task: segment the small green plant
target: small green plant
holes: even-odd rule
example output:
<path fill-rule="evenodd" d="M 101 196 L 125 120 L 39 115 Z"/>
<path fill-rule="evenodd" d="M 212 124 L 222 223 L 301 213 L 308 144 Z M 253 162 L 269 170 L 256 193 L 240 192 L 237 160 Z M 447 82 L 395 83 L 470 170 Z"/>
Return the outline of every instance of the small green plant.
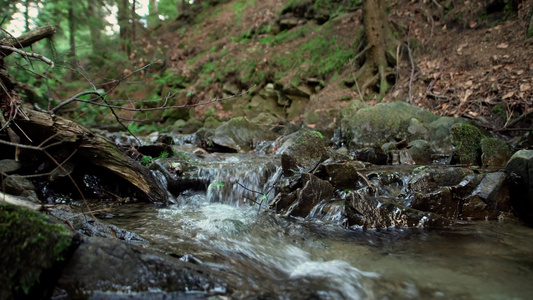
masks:
<path fill-rule="evenodd" d="M 212 183 L 213 185 L 214 186 L 218 188 L 223 188 L 225 186 L 224 183 L 218 182 L 214 182 Z"/>
<path fill-rule="evenodd" d="M 311 131 L 311 132 L 317 135 L 322 139 L 324 138 L 324 137 L 321 132 L 314 130 Z"/>

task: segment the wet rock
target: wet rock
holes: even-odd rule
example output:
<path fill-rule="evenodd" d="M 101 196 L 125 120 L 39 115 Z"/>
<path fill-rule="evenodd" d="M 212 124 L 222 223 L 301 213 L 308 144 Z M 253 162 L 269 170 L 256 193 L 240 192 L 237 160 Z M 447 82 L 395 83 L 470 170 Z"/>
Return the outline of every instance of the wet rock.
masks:
<path fill-rule="evenodd" d="M 445 187 L 431 193 L 415 193 L 415 194 L 410 207 L 422 211 L 436 213 L 448 218 L 456 218 L 459 216 L 461 205 L 459 199 L 454 199 L 453 195 L 449 188 Z"/>
<path fill-rule="evenodd" d="M 485 138 L 481 140 L 481 146 L 482 154 L 481 158 L 483 166 L 505 167 L 508 161 L 511 156 L 511 152 L 509 147 L 503 140 L 495 138 Z"/>
<path fill-rule="evenodd" d="M 372 197 L 367 197 L 360 194 L 351 192 L 346 199 L 346 216 L 345 225 L 349 227 L 361 227 L 367 229 L 375 228 L 404 227 L 442 227 L 451 223 L 438 215 L 426 212 L 423 212 L 397 204 L 391 202 L 385 199 L 380 199 Z"/>
<path fill-rule="evenodd" d="M 361 178 L 357 172 L 365 169 L 365 165 L 361 162 L 357 161 L 350 161 L 342 163 L 329 162 L 325 162 L 321 164 L 317 176 L 321 177 L 322 179 L 327 180 L 337 189 L 343 190 L 346 189 L 352 189 L 356 188 Z"/>
<path fill-rule="evenodd" d="M 354 154 L 355 158 L 360 161 L 367 162 L 377 165 L 383 165 L 387 163 L 388 155 L 380 148 L 367 147 L 367 148 L 360 149 L 355 151 Z"/>
<path fill-rule="evenodd" d="M 151 290 L 159 290 L 167 292 L 187 292 L 205 296 L 205 297 L 229 293 L 231 289 L 228 284 L 210 274 L 209 269 L 194 264 L 181 261 L 173 257 L 114 240 L 99 238 L 83 238 L 79 246 L 62 272 L 57 284 L 57 290 L 62 292 L 64 297 L 74 297 L 81 294 L 90 294 L 95 291 L 108 292 L 145 292 Z"/>
<path fill-rule="evenodd" d="M 330 157 L 329 153 L 323 138 L 314 132 L 306 131 L 299 131 L 284 138 L 284 142 L 277 151 L 276 154 L 282 154 L 281 160 L 283 171 L 285 176 L 290 176 L 301 169 L 308 172 L 317 167 L 319 163 Z"/>
<path fill-rule="evenodd" d="M 35 186 L 32 181 L 22 176 L 18 175 L 11 175 L 0 181 L 2 185 L 2 190 L 9 194 L 16 195 L 25 195 L 35 190 Z"/>
<path fill-rule="evenodd" d="M 52 297 L 51 288 L 56 278 L 57 269 L 68 255 L 68 250 L 72 243 L 73 235 L 66 227 L 55 223 L 48 217 L 40 213 L 9 205 L 0 204 L 0 225 L 0 248 L 2 252 L 0 259 L 0 277 L 3 281 L 0 285 L 0 299 L 46 299 Z"/>
<path fill-rule="evenodd" d="M 2 159 L 4 160 L 0 160 L 0 172 L 7 174 L 9 174 L 15 172 L 21 168 L 20 162 L 17 161 L 12 159 Z"/>
<path fill-rule="evenodd" d="M 137 234 L 120 228 L 114 225 L 108 225 L 93 219 L 90 215 L 81 213 L 75 213 L 67 206 L 56 206 L 50 209 L 49 214 L 61 222 L 65 222 L 80 234 L 92 237 L 103 237 L 111 239 L 117 239 L 125 241 L 143 241 Z"/>
<path fill-rule="evenodd" d="M 255 149 L 255 145 L 261 141 L 268 140 L 274 140 L 277 136 L 276 134 L 264 127 L 250 122 L 246 119 L 242 117 L 234 118 L 217 128 L 213 137 L 212 138 L 213 143 L 235 150 L 237 152 L 246 152 Z"/>
<path fill-rule="evenodd" d="M 305 217 L 309 215 L 315 206 L 323 200 L 332 198 L 334 194 L 334 187 L 328 182 L 308 173 L 303 173 L 299 180 L 299 185 L 293 192 L 278 195 L 270 204 L 271 208 L 275 208 L 277 212 L 297 217 Z"/>
<path fill-rule="evenodd" d="M 510 191 L 511 202 L 516 213 L 523 219 L 530 223 L 533 223 L 533 150 L 521 150 L 512 155 L 507 165 L 505 171 L 509 176 L 512 183 Z"/>
<path fill-rule="evenodd" d="M 462 168 L 424 168 L 414 175 L 409 182 L 409 186 L 413 191 L 422 192 L 430 192 L 435 190 L 441 187 L 447 186 L 451 186 L 459 184 L 463 179 L 467 175 L 473 173 L 473 171 Z"/>
<path fill-rule="evenodd" d="M 414 140 L 409 143 L 407 151 L 414 162 L 418 165 L 427 165 L 432 163 L 432 151 L 430 143 L 425 140 Z"/>
<path fill-rule="evenodd" d="M 462 123 L 453 125 L 451 129 L 451 142 L 455 145 L 456 149 L 456 153 L 458 154 L 461 164 L 474 165 L 478 165 L 477 161 L 479 157 L 481 148 L 481 140 L 483 137 L 483 135 L 479 129 L 473 125 L 466 123 Z"/>

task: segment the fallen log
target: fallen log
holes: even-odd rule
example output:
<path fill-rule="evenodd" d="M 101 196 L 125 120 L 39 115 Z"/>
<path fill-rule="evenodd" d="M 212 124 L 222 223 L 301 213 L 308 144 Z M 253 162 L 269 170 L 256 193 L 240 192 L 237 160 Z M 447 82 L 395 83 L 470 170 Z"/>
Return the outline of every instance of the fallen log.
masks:
<path fill-rule="evenodd" d="M 59 143 L 67 143 L 76 150 L 75 155 L 83 161 L 108 170 L 122 178 L 136 187 L 142 192 L 148 201 L 165 203 L 169 203 L 169 195 L 166 190 L 148 168 L 121 152 L 114 143 L 94 133 L 77 123 L 62 117 L 29 109 L 24 109 L 28 119 L 24 120 L 17 120 L 18 125 L 22 131 L 19 135 L 29 137 L 35 144 L 45 139 L 52 137 L 48 144 Z"/>

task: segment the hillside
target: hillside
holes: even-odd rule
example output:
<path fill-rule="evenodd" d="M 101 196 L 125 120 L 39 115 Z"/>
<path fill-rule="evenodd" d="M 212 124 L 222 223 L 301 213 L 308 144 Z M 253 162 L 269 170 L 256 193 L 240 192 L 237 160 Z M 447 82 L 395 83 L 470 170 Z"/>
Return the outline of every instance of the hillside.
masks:
<path fill-rule="evenodd" d="M 320 128 L 333 127 L 339 111 L 352 100 L 362 97 L 369 104 L 378 102 L 371 86 L 367 91 L 358 90 L 359 85 L 354 79 L 354 73 L 362 63 L 364 56 L 356 57 L 361 49 L 362 17 L 359 1 L 289 1 L 272 0 L 258 1 L 233 0 L 194 10 L 154 30 L 152 35 L 165 50 L 165 64 L 153 81 L 148 80 L 160 97 L 177 91 L 176 97 L 170 99 L 172 105 L 190 104 L 227 96 L 251 89 L 248 95 L 194 108 L 194 116 L 201 121 L 209 115 L 222 119 L 238 116 L 254 117 L 265 112 L 294 123 Z M 514 9 L 510 4 L 497 6 L 494 1 L 488 1 L 483 5 L 462 2 L 454 7 L 437 7 L 434 1 L 417 2 L 402 0 L 390 2 L 389 20 L 394 36 L 403 43 L 397 50 L 398 64 L 388 77 L 392 88 L 381 102 L 402 101 L 431 110 L 439 115 L 471 118 L 480 126 L 510 135 L 524 133 L 515 129 L 531 128 L 532 99 L 533 49 L 526 37 L 532 1 L 525 1 Z M 148 118 L 170 124 L 180 119 L 187 121 L 192 115 L 186 109 L 156 113 Z M 511 1 L 499 1 L 504 4 Z"/>

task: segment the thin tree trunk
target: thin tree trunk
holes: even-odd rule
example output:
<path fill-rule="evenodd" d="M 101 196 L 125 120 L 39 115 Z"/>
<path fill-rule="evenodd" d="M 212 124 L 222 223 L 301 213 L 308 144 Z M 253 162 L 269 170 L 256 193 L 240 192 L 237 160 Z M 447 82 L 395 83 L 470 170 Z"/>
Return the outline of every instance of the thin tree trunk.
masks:
<path fill-rule="evenodd" d="M 157 25 L 158 19 L 158 7 L 157 0 L 150 0 L 149 3 L 149 15 L 147 21 L 149 27 L 153 27 Z"/>
<path fill-rule="evenodd" d="M 94 25 L 90 27 L 90 33 L 93 50 L 100 50 L 101 39 L 102 29 L 99 22 L 98 22 L 98 26 Z M 94 4 L 96 4 L 94 0 L 88 0 L 87 3 L 87 7 L 88 13 L 90 17 L 97 20 L 102 18 L 101 8 L 98 6 Z"/>
<path fill-rule="evenodd" d="M 26 0 L 24 4 L 25 4 L 25 9 L 24 13 L 25 21 L 25 32 L 28 32 L 30 30 L 29 27 L 29 12 L 30 0 Z"/>
<path fill-rule="evenodd" d="M 132 1 L 131 12 L 131 42 L 132 44 L 135 42 L 136 36 L 136 24 L 137 20 L 136 15 L 136 0 L 134 0 Z"/>
<path fill-rule="evenodd" d="M 129 15 L 129 0 L 117 0 L 117 4 L 118 8 L 117 18 L 118 24 L 120 28 L 119 36 L 121 48 L 121 50 L 127 52 L 129 55 L 129 47 L 128 45 L 129 41 L 129 37 L 130 27 L 128 15 Z"/>
<path fill-rule="evenodd" d="M 71 0 L 69 6 L 69 32 L 70 38 L 69 36 L 70 46 L 70 51 L 69 56 L 75 58 L 76 56 L 76 52 L 75 31 L 75 20 L 74 1 L 76 0 Z"/>

